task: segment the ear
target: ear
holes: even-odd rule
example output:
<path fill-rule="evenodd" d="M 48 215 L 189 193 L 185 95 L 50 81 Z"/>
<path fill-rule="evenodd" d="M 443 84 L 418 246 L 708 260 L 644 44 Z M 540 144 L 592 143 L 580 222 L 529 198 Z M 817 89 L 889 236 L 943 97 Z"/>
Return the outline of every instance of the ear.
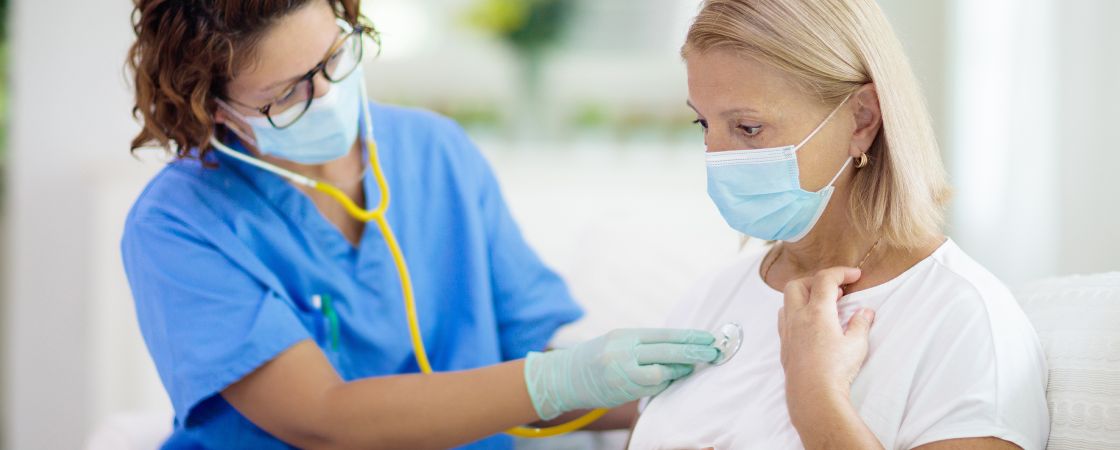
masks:
<path fill-rule="evenodd" d="M 852 95 L 854 109 L 855 128 L 853 132 L 849 153 L 851 157 L 856 158 L 868 151 L 882 127 L 882 117 L 878 94 L 874 83 L 868 83 L 856 90 Z"/>
<path fill-rule="evenodd" d="M 226 109 L 233 107 L 224 105 L 219 101 L 214 113 L 214 118 L 215 124 L 225 125 L 229 129 L 244 140 L 252 141 L 256 139 L 251 127 L 242 120 Z"/>
<path fill-rule="evenodd" d="M 223 125 L 229 123 L 231 118 L 221 105 L 217 105 L 214 114 L 214 120 L 215 124 Z"/>

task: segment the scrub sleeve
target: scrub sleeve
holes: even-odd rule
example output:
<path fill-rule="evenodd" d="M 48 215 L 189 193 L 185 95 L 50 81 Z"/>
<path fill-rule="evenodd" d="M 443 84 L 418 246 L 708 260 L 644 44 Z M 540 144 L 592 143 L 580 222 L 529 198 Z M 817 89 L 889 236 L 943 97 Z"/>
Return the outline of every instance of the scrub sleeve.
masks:
<path fill-rule="evenodd" d="M 245 376 L 298 342 L 311 337 L 299 320 L 291 300 L 267 286 L 211 243 L 216 236 L 205 237 L 176 219 L 160 214 L 149 214 L 149 217 L 136 218 L 122 243 L 122 249 L 134 295 L 139 322 L 144 328 L 148 348 L 165 383 L 178 422 L 187 424 L 193 408 Z"/>

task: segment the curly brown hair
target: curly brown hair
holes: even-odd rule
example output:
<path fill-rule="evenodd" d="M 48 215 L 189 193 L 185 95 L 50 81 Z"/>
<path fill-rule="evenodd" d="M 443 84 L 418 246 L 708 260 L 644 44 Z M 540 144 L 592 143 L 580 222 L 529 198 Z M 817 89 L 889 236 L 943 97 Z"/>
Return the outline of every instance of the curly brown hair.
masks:
<path fill-rule="evenodd" d="M 279 19 L 315 1 L 327 1 L 339 17 L 354 25 L 361 19 L 360 0 L 136 0 L 131 22 L 137 39 L 128 52 L 127 65 L 134 76 L 135 100 L 133 116 L 142 121 L 142 130 L 131 141 L 131 152 L 143 147 L 160 147 L 175 154 L 177 158 L 204 157 L 211 149 L 208 138 L 216 131 L 213 113 L 216 107 L 215 99 L 224 95 L 227 84 L 244 65 L 234 61 L 252 61 L 255 47 L 264 32 Z"/>

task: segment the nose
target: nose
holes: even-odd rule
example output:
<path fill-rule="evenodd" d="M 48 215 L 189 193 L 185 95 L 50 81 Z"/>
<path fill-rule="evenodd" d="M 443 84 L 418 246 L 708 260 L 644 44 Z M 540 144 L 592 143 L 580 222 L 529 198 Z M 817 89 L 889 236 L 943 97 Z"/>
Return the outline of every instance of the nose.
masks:
<path fill-rule="evenodd" d="M 314 84 L 315 99 L 319 98 L 327 94 L 333 87 L 333 83 L 325 77 L 323 73 L 320 71 L 311 79 Z"/>
<path fill-rule="evenodd" d="M 715 153 L 740 149 L 729 135 L 729 133 L 718 132 L 713 129 L 709 129 L 705 136 L 706 153 Z"/>

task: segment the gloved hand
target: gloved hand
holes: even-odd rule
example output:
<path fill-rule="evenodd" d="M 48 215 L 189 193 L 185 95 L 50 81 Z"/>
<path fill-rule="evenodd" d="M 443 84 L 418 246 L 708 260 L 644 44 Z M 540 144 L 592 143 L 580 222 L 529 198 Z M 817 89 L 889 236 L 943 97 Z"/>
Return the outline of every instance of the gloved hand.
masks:
<path fill-rule="evenodd" d="M 612 331 L 603 336 L 568 349 L 553 350 L 545 353 L 531 352 L 525 361 L 525 375 L 528 388 L 534 407 L 542 420 L 549 420 L 567 411 L 594 408 L 611 408 L 640 398 L 658 394 L 674 380 L 687 376 L 693 371 L 694 364 L 711 362 L 718 357 L 718 350 L 711 346 L 715 338 L 707 331 L 670 329 L 633 329 Z"/>

